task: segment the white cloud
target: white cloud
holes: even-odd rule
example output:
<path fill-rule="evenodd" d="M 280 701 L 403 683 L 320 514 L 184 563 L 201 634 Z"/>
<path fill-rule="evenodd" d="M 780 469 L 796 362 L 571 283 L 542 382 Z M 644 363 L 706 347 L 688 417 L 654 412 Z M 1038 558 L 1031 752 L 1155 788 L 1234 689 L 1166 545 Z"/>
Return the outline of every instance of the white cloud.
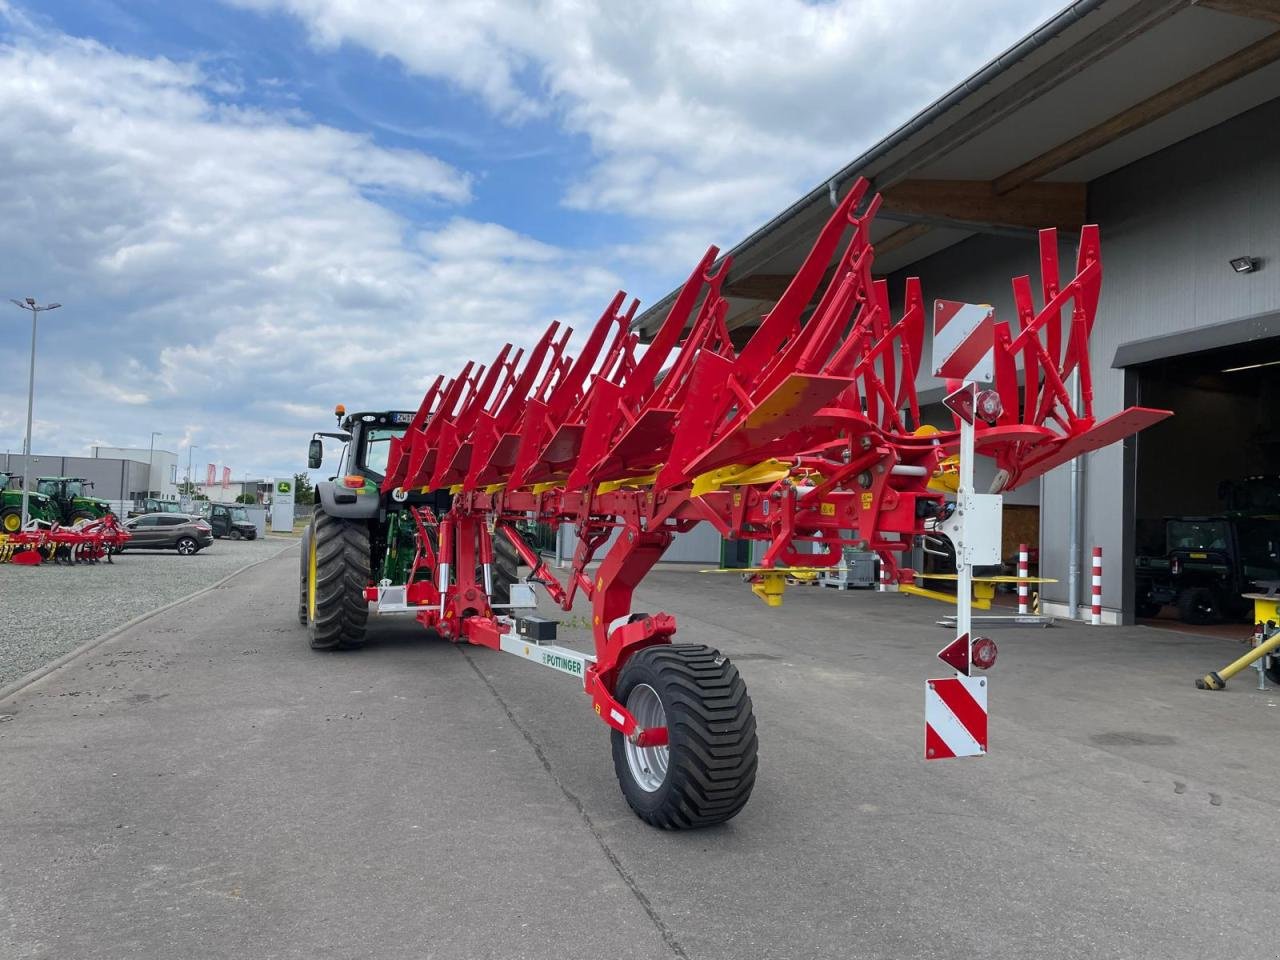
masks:
<path fill-rule="evenodd" d="M 576 256 L 503 227 L 466 218 L 455 209 L 470 198 L 470 176 L 424 153 L 380 148 L 365 136 L 285 115 L 226 106 L 195 64 L 122 55 L 97 43 L 46 32 L 0 47 L 0 200 L 0 293 L 60 300 L 65 308 L 42 316 L 37 379 L 36 452 L 81 453 L 96 438 L 145 448 L 150 430 L 163 430 L 166 442 L 243 470 L 299 468 L 309 431 L 327 425 L 331 406 L 415 406 L 427 380 L 472 358 L 489 360 L 505 338 L 527 345 L 550 317 L 592 318 L 617 287 L 617 278 Z M 0 449 L 20 449 L 25 420 L 26 350 L 0 352 Z M 382 203 L 388 193 L 407 198 L 444 225 L 425 230 Z M 19 32 L 35 29 L 9 18 Z"/>
<path fill-rule="evenodd" d="M 593 150 L 587 169 L 563 197 L 569 206 L 654 220 L 660 228 L 696 225 L 706 239 L 734 240 L 840 166 L 1051 13 L 1061 0 L 979 0 L 943 8 L 932 0 L 738 0 L 702 3 L 672 0 L 628 4 L 562 0 L 515 0 L 511 2 L 388 0 L 227 0 L 255 10 L 285 10 L 304 22 L 315 42 L 328 48 L 347 42 L 396 59 L 414 73 L 447 81 L 478 97 L 498 114 L 515 123 L 532 114 L 554 113 L 566 130 L 587 136 Z"/>

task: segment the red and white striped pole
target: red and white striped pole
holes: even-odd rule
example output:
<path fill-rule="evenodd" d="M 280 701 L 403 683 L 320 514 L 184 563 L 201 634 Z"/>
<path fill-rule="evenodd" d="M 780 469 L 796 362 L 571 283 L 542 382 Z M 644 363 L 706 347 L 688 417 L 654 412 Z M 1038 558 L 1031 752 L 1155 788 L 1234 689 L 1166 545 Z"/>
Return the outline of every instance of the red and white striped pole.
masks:
<path fill-rule="evenodd" d="M 882 556 L 879 566 L 879 577 L 878 592 L 888 592 L 889 579 L 890 575 L 889 566 Z"/>
<path fill-rule="evenodd" d="M 1095 546 L 1092 551 L 1092 588 L 1091 625 L 1101 625 L 1102 603 L 1102 548 Z"/>
<path fill-rule="evenodd" d="M 1026 579 L 1029 574 L 1029 554 L 1028 545 L 1024 543 L 1019 545 L 1018 566 L 1018 611 L 1020 615 L 1027 615 L 1029 611 L 1029 586 Z"/>

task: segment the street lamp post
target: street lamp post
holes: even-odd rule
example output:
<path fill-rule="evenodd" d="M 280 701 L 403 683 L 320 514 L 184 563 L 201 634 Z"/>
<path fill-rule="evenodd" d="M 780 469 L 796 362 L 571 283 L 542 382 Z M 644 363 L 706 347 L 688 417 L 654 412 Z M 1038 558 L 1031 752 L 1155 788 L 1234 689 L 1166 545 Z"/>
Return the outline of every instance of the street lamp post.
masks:
<path fill-rule="evenodd" d="M 54 303 L 41 306 L 32 298 L 28 297 L 23 301 L 11 299 L 14 304 L 32 312 L 32 326 L 26 435 L 24 445 L 23 489 L 21 508 L 21 524 L 25 529 L 29 518 L 29 502 L 31 447 L 33 412 L 34 382 L 37 328 L 38 316 L 40 312 L 58 309 L 62 304 Z"/>
<path fill-rule="evenodd" d="M 154 441 L 157 436 L 163 436 L 162 432 L 156 431 L 152 431 L 150 441 L 149 458 L 148 487 L 145 497 L 151 497 L 152 486 L 154 479 Z"/>
<path fill-rule="evenodd" d="M 193 451 L 198 448 L 193 444 L 189 445 L 188 456 L 188 466 L 186 474 L 186 491 L 188 496 L 194 498 L 194 489 L 192 481 L 192 459 Z"/>

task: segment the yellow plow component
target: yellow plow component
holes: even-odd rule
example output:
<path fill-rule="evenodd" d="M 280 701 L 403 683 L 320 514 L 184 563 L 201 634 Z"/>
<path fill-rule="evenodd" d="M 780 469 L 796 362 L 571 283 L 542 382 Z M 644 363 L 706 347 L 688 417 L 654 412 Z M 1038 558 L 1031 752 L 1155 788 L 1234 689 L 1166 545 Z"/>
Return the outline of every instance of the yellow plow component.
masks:
<path fill-rule="evenodd" d="M 694 478 L 691 491 L 693 496 L 701 496 L 728 486 L 763 484 L 771 484 L 787 477 L 790 473 L 790 465 L 781 460 L 769 459 L 754 465 L 731 465 L 706 472 Z"/>
<path fill-rule="evenodd" d="M 697 572 L 704 574 L 728 574 L 749 575 L 753 577 L 752 592 L 772 608 L 781 606 L 788 579 L 807 582 L 814 580 L 822 573 L 840 571 L 844 569 L 840 567 L 747 567 L 743 568 L 730 568 L 702 569 Z"/>

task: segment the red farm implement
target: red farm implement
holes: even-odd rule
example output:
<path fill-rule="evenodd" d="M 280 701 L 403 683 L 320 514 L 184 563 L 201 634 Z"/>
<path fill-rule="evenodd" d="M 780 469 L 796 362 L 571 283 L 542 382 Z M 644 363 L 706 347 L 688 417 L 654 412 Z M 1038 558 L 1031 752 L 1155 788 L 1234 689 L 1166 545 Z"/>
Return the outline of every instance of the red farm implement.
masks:
<path fill-rule="evenodd" d="M 82 521 L 72 526 L 36 522 L 17 532 L 0 535 L 0 561 L 21 565 L 36 565 L 46 562 L 71 565 L 83 563 L 96 563 L 105 558 L 110 564 L 112 555 L 128 541 L 129 533 L 120 526 L 114 514 L 108 514 L 98 519 Z"/>
<path fill-rule="evenodd" d="M 756 776 L 756 732 L 750 699 L 737 669 L 714 648 L 677 642 L 673 616 L 635 611 L 632 593 L 677 535 L 706 521 L 725 538 L 761 541 L 763 556 L 751 574 L 752 590 L 771 606 L 780 604 L 788 573 L 838 566 L 845 546 L 876 551 L 894 580 L 912 577 L 901 558 L 917 536 L 946 527 L 953 505 L 933 482 L 962 445 L 960 432 L 922 427 L 916 389 L 928 317 L 918 280 L 907 280 L 900 315 L 892 316 L 887 282 L 873 278 L 869 229 L 879 202 L 861 182 L 841 202 L 789 286 L 740 351 L 730 341 L 721 286 L 731 264 L 712 247 L 697 265 L 647 348 L 639 348 L 622 292 L 606 308 L 574 357 L 566 351 L 570 333 L 553 322 L 527 356 L 507 344 L 492 363 L 436 379 L 415 412 L 339 415 L 350 450 L 346 477 L 318 487 L 319 508 L 304 542 L 299 611 L 316 647 L 359 646 L 368 613 L 409 613 L 442 637 L 516 654 L 580 678 L 598 716 L 612 729 L 615 770 L 629 805 L 646 821 L 662 827 L 691 827 L 728 820 L 746 804 Z M 1087 350 L 1102 278 L 1097 228 L 1084 228 L 1074 277 L 1060 283 L 1055 231 L 1041 233 L 1041 304 L 1037 310 L 1028 277 L 1013 281 L 1018 320 L 988 325 L 992 389 L 977 395 L 979 420 L 969 435 L 976 452 L 996 459 L 999 489 L 1012 489 L 1082 453 L 1121 439 L 1168 414 L 1134 407 L 1099 423 L 1094 417 Z M 594 651 L 556 646 L 549 622 L 507 615 L 532 606 L 530 582 L 566 611 L 580 593 L 590 604 Z M 528 521 L 573 527 L 578 541 L 571 568 L 560 580 L 516 527 Z M 1078 370 L 1083 401 L 1077 410 L 1065 383 Z M 512 583 L 515 558 L 532 569 L 526 583 Z M 321 463 L 319 434 L 312 440 L 311 467 Z"/>

